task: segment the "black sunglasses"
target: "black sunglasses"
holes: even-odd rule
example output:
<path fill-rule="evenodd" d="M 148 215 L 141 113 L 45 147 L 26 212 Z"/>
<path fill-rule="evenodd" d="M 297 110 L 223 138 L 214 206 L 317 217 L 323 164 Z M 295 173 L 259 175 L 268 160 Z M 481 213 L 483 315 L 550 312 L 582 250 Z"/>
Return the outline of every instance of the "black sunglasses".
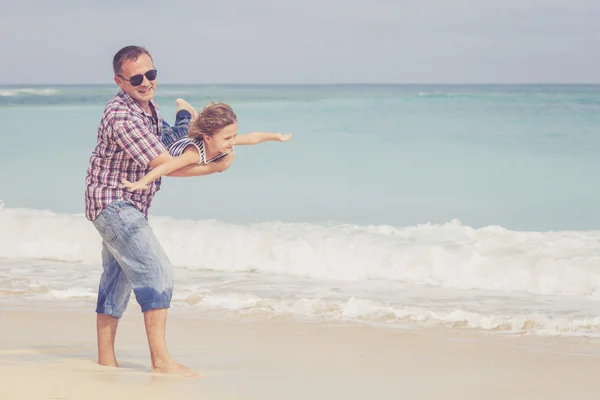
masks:
<path fill-rule="evenodd" d="M 154 81 L 157 77 L 157 71 L 156 69 L 152 69 L 143 74 L 134 75 L 128 79 L 120 75 L 117 75 L 121 78 L 127 81 L 132 85 L 130 86 L 138 86 L 142 84 L 144 77 L 144 76 L 150 81 Z"/>

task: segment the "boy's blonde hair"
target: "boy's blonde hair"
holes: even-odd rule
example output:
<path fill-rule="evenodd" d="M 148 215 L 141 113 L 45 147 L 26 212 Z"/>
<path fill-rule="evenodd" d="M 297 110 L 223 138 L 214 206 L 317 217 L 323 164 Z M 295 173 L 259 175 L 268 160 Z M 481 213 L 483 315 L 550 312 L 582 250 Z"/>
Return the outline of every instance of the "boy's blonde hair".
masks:
<path fill-rule="evenodd" d="M 236 114 L 228 104 L 217 102 L 210 102 L 208 106 L 204 107 L 202 111 L 194 118 L 190 122 L 188 129 L 188 137 L 196 139 L 201 139 L 205 136 L 212 136 L 227 126 L 237 122 Z"/>

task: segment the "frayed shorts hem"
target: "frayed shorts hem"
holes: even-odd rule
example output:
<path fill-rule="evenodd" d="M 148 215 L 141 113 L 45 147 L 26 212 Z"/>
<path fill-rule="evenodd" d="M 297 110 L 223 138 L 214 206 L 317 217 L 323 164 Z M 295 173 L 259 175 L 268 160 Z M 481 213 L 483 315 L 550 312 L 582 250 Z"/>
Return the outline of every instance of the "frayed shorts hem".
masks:
<path fill-rule="evenodd" d="M 109 315 L 110 316 L 114 318 L 119 319 L 123 316 L 123 313 L 116 313 L 112 310 L 109 309 L 105 307 L 97 307 L 96 309 L 96 313 L 99 314 Z"/>
<path fill-rule="evenodd" d="M 142 313 L 148 311 L 155 309 L 166 309 L 170 308 L 170 302 L 158 301 L 157 302 L 153 302 L 142 305 L 141 304 L 141 309 Z"/>

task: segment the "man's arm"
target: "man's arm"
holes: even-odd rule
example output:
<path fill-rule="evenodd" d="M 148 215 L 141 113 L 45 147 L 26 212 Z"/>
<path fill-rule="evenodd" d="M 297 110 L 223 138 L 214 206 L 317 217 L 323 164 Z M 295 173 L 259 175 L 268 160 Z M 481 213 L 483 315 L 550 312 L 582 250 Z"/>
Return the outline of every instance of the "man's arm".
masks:
<path fill-rule="evenodd" d="M 177 177 L 188 177 L 206 175 L 217 172 L 222 172 L 228 169 L 232 162 L 235 157 L 235 152 L 233 151 L 218 161 L 207 164 L 199 165 L 189 165 L 181 168 L 166 175 L 168 176 Z"/>
<path fill-rule="evenodd" d="M 154 163 L 156 159 L 164 159 L 161 163 L 165 161 L 163 153 L 166 153 L 166 148 L 156 135 L 152 135 L 139 117 L 128 115 L 115 123 L 115 131 L 114 129 L 115 142 L 141 167 L 145 167 Z M 170 157 L 167 152 L 166 156 Z"/>

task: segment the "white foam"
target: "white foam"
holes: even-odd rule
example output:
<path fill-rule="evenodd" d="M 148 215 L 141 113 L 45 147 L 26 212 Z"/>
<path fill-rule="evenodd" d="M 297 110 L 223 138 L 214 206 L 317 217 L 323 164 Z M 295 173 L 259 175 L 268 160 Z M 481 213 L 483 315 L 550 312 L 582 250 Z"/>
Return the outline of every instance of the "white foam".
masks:
<path fill-rule="evenodd" d="M 17 88 L 15 89 L 0 89 L 0 97 L 15 97 L 23 95 L 36 96 L 51 96 L 55 95 L 59 93 L 59 89 L 49 88 L 38 89 L 34 88 Z"/>
<path fill-rule="evenodd" d="M 177 220 L 165 217 L 153 217 L 151 224 L 174 265 L 188 268 L 232 272 L 251 271 L 308 278 L 316 280 L 332 280 L 357 281 L 378 279 L 456 289 L 480 289 L 553 295 L 579 295 L 600 298 L 600 273 L 597 268 L 600 251 L 600 232 L 516 232 L 493 226 L 475 230 L 456 221 L 441 225 L 424 225 L 401 228 L 386 226 L 370 226 L 287 224 L 273 222 L 253 225 L 233 225 L 212 221 Z M 81 215 L 58 214 L 46 211 L 0 208 L 0 257 L 8 259 L 46 259 L 93 264 L 100 262 L 100 238 L 92 224 Z"/>
<path fill-rule="evenodd" d="M 600 239 L 599 231 L 565 232 L 515 232 L 495 226 L 474 229 L 454 220 L 446 224 L 405 227 L 266 223 L 250 225 L 234 225 L 213 221 L 180 220 L 164 217 L 151 217 L 151 224 L 176 268 L 175 302 L 192 308 L 243 313 L 265 313 L 270 315 L 355 321 L 373 324 L 401 325 L 407 323 L 481 328 L 495 331 L 597 335 L 600 331 L 599 303 L 600 299 L 600 274 L 597 270 Z M 101 239 L 91 223 L 82 215 L 59 214 L 47 211 L 8 208 L 0 204 L 0 298 L 13 300 L 72 301 L 94 302 L 101 269 L 100 250 Z"/>
<path fill-rule="evenodd" d="M 86 288 L 76 287 L 74 288 L 70 288 L 59 290 L 52 290 L 48 293 L 54 298 L 59 299 L 65 299 L 88 298 L 96 298 L 97 293 L 90 288 Z"/>
<path fill-rule="evenodd" d="M 208 310 L 226 311 L 249 314 L 260 313 L 279 316 L 312 319 L 321 319 L 367 323 L 373 325 L 399 326 L 406 327 L 408 323 L 417 323 L 432 326 L 451 326 L 463 328 L 474 328 L 511 333 L 531 333 L 541 335 L 571 335 L 600 336 L 600 317 L 577 319 L 533 313 L 523 313 L 515 315 L 485 314 L 449 307 L 434 310 L 411 306 L 402 307 L 386 305 L 377 301 L 352 297 L 346 301 L 334 301 L 322 299 L 276 299 L 253 296 L 245 297 L 239 294 L 232 295 L 207 295 L 187 302 L 194 306 Z"/>

